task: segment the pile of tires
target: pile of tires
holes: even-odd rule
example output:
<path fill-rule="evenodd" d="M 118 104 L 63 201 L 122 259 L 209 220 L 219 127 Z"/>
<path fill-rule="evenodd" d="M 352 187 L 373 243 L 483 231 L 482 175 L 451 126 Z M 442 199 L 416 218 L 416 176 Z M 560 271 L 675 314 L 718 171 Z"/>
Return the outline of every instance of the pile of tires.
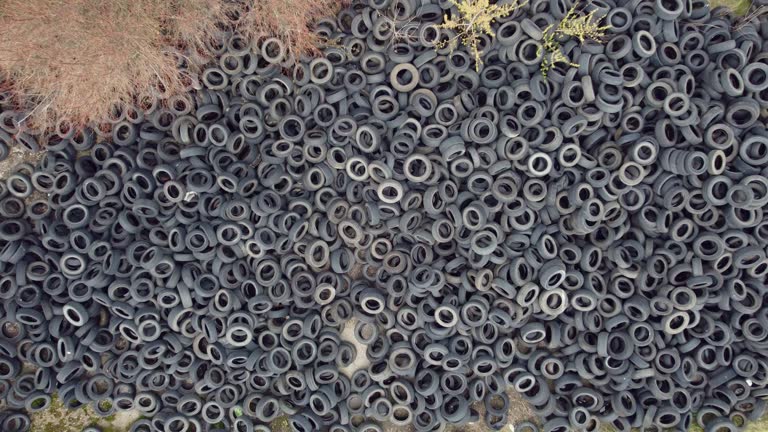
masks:
<path fill-rule="evenodd" d="M 594 430 L 607 423 L 619 430 L 686 430 L 694 421 L 711 431 L 734 431 L 765 413 L 768 382 L 767 244 L 768 135 L 762 114 L 768 106 L 768 22 L 762 17 L 740 21 L 700 0 L 596 0 L 582 6 L 610 26 L 604 41 L 559 40 L 564 54 L 577 66 L 558 64 L 543 76 L 545 29 L 561 20 L 574 5 L 567 0 L 529 2 L 494 24 L 495 36 L 481 40 L 482 65 L 465 46 L 437 48 L 457 35 L 440 27 L 445 15 L 458 13 L 452 2 L 428 0 L 356 0 L 335 18 L 318 23 L 318 33 L 335 42 L 319 57 L 292 64 L 281 41 L 270 37 L 248 45 L 238 34 L 221 43 L 219 62 L 200 74 L 201 90 L 166 105 L 152 102 L 116 112 L 109 140 L 99 131 L 62 131 L 45 139 L 46 153 L 37 165 L 22 164 L 0 186 L 0 395 L 8 408 L 0 414 L 1 431 L 27 431 L 31 413 L 47 408 L 55 392 L 69 409 L 89 404 L 102 416 L 137 409 L 144 418 L 132 425 L 132 432 L 270 431 L 269 423 L 286 414 L 293 431 L 382 431 L 385 423 L 432 431 L 482 420 L 496 430 L 507 424 L 510 387 L 531 403 L 544 431 Z M 340 329 L 354 317 L 356 345 L 341 338 Z M 344 375 L 359 353 L 371 366 Z M 13 141 L 13 123 L 2 121 L 0 141 Z"/>

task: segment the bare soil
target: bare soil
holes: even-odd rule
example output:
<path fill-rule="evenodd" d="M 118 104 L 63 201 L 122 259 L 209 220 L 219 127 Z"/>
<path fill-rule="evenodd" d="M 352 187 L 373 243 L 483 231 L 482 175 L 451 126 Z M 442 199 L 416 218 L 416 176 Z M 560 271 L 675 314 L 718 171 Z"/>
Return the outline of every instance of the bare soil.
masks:
<path fill-rule="evenodd" d="M 13 146 L 10 150 L 9 156 L 4 160 L 0 162 L 0 181 L 4 181 L 9 175 L 13 173 L 18 165 L 24 163 L 28 163 L 34 166 L 42 157 L 45 153 L 42 151 L 32 153 L 19 146 Z"/>

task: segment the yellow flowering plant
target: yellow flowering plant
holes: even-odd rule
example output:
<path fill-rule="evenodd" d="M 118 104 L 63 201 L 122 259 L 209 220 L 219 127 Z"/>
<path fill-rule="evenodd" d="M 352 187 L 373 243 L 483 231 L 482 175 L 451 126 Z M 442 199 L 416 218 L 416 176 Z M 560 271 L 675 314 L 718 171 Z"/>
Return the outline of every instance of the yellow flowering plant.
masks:
<path fill-rule="evenodd" d="M 609 25 L 599 25 L 603 17 L 596 16 L 597 8 L 588 13 L 580 15 L 575 4 L 557 25 L 551 24 L 544 29 L 544 36 L 541 49 L 546 52 L 541 64 L 541 68 L 542 74 L 546 77 L 548 71 L 558 63 L 562 63 L 574 67 L 578 67 L 578 64 L 572 62 L 562 53 L 558 39 L 560 37 L 570 37 L 578 39 L 582 44 L 588 40 L 594 40 L 600 42 L 605 35 L 605 32 L 611 28 Z"/>
<path fill-rule="evenodd" d="M 497 19 L 504 17 L 520 7 L 520 3 L 516 1 L 506 4 L 491 4 L 489 0 L 449 0 L 457 9 L 459 13 L 455 16 L 444 15 L 444 23 L 438 27 L 456 32 L 456 37 L 447 40 L 441 41 L 435 46 L 439 49 L 449 46 L 453 51 L 457 46 L 459 41 L 468 48 L 475 61 L 476 70 L 479 71 L 482 64 L 482 53 L 480 49 L 480 42 L 483 35 L 494 37 L 495 33 L 492 26 Z"/>

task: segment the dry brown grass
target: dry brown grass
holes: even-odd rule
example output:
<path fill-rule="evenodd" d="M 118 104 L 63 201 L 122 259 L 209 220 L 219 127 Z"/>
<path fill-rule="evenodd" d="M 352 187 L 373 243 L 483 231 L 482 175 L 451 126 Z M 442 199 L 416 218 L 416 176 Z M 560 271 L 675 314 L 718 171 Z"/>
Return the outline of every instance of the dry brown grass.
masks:
<path fill-rule="evenodd" d="M 321 41 L 311 29 L 311 24 L 323 17 L 333 16 L 344 0 L 0 0 L 0 85 L 10 86 L 19 109 L 26 112 L 24 122 L 34 130 L 51 129 L 61 120 L 77 126 L 101 124 L 117 106 L 134 103 L 135 99 L 150 92 L 157 92 L 161 98 L 185 92 L 189 89 L 189 76 L 178 69 L 180 62 L 193 71 L 205 62 L 212 60 L 208 47 L 225 30 L 235 30 L 254 40 L 266 36 L 276 36 L 286 42 L 290 52 L 298 55 L 313 52 Z"/>
<path fill-rule="evenodd" d="M 177 66 L 179 55 L 187 47 L 191 53 L 205 48 L 205 41 L 215 33 L 221 16 L 220 1 L 214 0 L 0 0 L 0 69 L 32 123 L 50 126 L 60 119 L 65 119 L 74 124 L 84 124 L 90 121 L 98 122 L 108 114 L 116 103 L 131 103 L 138 93 L 158 90 L 174 94 L 185 90 L 185 82 Z M 186 56 L 193 64 L 195 56 Z"/>
<path fill-rule="evenodd" d="M 266 36 L 275 36 L 279 38 L 289 47 L 289 51 L 297 56 L 316 53 L 318 47 L 322 45 L 325 41 L 312 31 L 312 24 L 323 18 L 333 17 L 344 4 L 349 2 L 345 0 L 247 0 L 242 3 L 245 8 L 241 12 L 237 27 L 245 36 L 254 40 Z"/>

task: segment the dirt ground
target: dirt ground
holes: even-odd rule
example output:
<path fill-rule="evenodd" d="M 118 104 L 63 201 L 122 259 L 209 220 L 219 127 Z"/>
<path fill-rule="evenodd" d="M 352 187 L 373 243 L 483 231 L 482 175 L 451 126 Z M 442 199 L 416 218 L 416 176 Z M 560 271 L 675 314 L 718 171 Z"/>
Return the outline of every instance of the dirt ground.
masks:
<path fill-rule="evenodd" d="M 29 163 L 34 165 L 41 159 L 44 154 L 42 151 L 33 153 L 25 150 L 18 146 L 16 146 L 11 148 L 9 155 L 6 159 L 0 162 L 0 178 L 4 181 L 6 177 L 14 172 L 15 167 L 22 163 Z"/>
<path fill-rule="evenodd" d="M 54 397 L 51 406 L 47 409 L 31 416 L 32 424 L 31 432 L 80 432 L 85 428 L 91 426 L 97 427 L 103 432 L 128 432 L 132 423 L 140 417 L 139 411 L 121 412 L 102 418 L 97 415 L 90 406 L 72 410 L 66 409 L 58 398 Z"/>

